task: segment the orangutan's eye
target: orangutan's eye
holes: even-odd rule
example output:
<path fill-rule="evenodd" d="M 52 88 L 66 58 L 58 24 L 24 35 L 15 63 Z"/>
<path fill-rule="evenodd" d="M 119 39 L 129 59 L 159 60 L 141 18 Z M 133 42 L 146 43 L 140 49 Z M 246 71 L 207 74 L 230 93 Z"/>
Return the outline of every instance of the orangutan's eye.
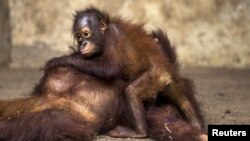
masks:
<path fill-rule="evenodd" d="M 91 33 L 88 31 L 84 31 L 83 33 L 83 37 L 86 39 L 90 38 L 91 37 Z"/>
<path fill-rule="evenodd" d="M 80 42 L 84 39 L 83 38 L 81 33 L 76 33 L 75 35 L 75 39 L 79 42 Z"/>

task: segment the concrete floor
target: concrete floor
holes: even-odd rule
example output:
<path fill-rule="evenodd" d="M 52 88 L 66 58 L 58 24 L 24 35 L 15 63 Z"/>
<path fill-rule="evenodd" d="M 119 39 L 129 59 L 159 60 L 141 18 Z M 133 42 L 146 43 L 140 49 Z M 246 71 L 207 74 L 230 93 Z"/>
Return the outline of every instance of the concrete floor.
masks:
<path fill-rule="evenodd" d="M 205 118 L 206 124 L 250 124 L 250 69 L 241 70 L 233 69 L 229 69 L 195 68 L 183 68 L 182 70 L 184 75 L 194 80 L 196 88 L 197 94 L 197 98 L 201 105 L 203 112 Z M 34 86 L 39 80 L 42 74 L 42 71 L 36 70 L 12 69 L 4 68 L 0 68 L 0 99 L 9 99 L 13 98 L 22 97 L 29 94 Z M 104 136 L 102 136 L 97 139 L 99 141 L 105 141 L 109 140 L 116 141 L 138 141 L 133 139 L 114 139 Z M 142 141 L 147 141 L 145 140 L 139 140 Z"/>

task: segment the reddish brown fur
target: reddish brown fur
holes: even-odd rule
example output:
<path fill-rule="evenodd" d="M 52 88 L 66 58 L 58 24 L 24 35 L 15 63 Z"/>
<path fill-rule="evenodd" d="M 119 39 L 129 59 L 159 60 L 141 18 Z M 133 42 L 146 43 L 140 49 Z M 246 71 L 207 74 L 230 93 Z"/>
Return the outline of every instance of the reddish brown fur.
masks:
<path fill-rule="evenodd" d="M 34 141 L 41 140 L 45 141 L 58 140 L 91 140 L 95 134 L 105 132 L 115 127 L 116 123 L 120 118 L 116 116 L 121 112 L 123 112 L 122 107 L 121 94 L 119 94 L 118 87 L 111 83 L 109 84 L 103 82 L 95 79 L 94 77 L 88 76 L 73 69 L 69 68 L 61 68 L 59 67 L 46 72 L 41 81 L 35 90 L 33 95 L 28 98 L 0 102 L 0 114 L 1 118 L 0 127 L 0 140 L 27 141 Z M 58 89 L 62 86 L 67 89 Z"/>
<path fill-rule="evenodd" d="M 191 124 L 196 126 L 197 127 L 202 129 L 204 128 L 204 124 L 203 119 L 200 113 L 201 113 L 199 106 L 195 97 L 194 85 L 192 81 L 191 80 L 187 78 L 182 76 L 179 70 L 179 65 L 177 60 L 177 56 L 175 52 L 175 48 L 171 46 L 170 42 L 168 38 L 161 30 L 157 30 L 157 31 L 152 32 L 151 36 L 152 36 L 157 39 L 160 45 L 161 45 L 164 52 L 168 58 L 172 65 L 172 70 L 173 68 L 172 75 L 173 81 L 167 89 L 163 92 L 166 98 L 167 95 L 175 104 L 180 105 L 176 107 L 178 107 L 183 115 Z M 190 106 L 185 107 L 188 103 Z M 185 94 L 186 98 L 182 96 Z M 193 117 L 195 119 L 189 119 Z"/>
<path fill-rule="evenodd" d="M 61 109 L 48 109 L 37 112 L 18 116 L 20 117 L 15 117 L 9 120 L 7 119 L 1 120 L 0 125 L 0 140 L 3 141 L 88 141 L 92 139 L 94 135 L 95 131 L 92 125 L 82 119 L 81 116 L 73 111 L 68 111 Z"/>
<path fill-rule="evenodd" d="M 176 107 L 171 104 L 166 105 L 158 107 L 151 106 L 147 111 L 147 120 L 150 124 L 149 125 L 149 136 L 157 141 L 206 141 L 201 139 L 201 135 L 205 135 L 205 132 L 202 131 L 189 125 L 176 109 Z"/>

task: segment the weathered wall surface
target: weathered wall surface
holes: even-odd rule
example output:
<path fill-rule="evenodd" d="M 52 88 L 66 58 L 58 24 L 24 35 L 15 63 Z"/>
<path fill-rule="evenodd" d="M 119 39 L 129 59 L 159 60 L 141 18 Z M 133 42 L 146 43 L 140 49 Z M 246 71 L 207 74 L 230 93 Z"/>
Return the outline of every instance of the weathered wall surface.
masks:
<path fill-rule="evenodd" d="M 12 39 L 13 46 L 12 53 L 12 61 L 10 66 L 15 68 L 22 67 L 41 67 L 46 60 L 54 56 L 58 56 L 68 52 L 68 46 L 74 44 L 71 33 L 72 15 L 76 9 L 82 8 L 90 4 L 108 11 L 113 14 L 118 14 L 127 19 L 132 19 L 136 22 L 146 22 L 147 29 L 152 29 L 159 27 L 166 30 L 172 42 L 177 48 L 180 62 L 185 65 L 200 66 L 225 67 L 250 67 L 250 1 L 248 0 L 192 0 L 181 0 L 177 1 L 173 0 L 111 0 L 107 1 L 99 0 L 76 0 L 72 1 L 66 0 L 40 0 L 36 1 L 30 0 L 10 0 Z"/>
<path fill-rule="evenodd" d="M 10 61 L 11 57 L 10 58 L 11 44 L 11 40 L 10 35 L 11 37 L 10 28 L 10 22 L 9 11 L 8 0 L 1 0 L 0 3 L 0 66 L 5 65 Z"/>

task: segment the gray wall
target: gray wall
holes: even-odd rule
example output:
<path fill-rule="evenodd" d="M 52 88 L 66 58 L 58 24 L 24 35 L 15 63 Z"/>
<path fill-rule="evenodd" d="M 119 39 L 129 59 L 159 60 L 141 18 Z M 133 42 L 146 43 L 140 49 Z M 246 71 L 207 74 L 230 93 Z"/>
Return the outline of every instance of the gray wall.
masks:
<path fill-rule="evenodd" d="M 71 1 L 67 0 L 9 0 L 10 4 L 11 18 L 12 41 L 13 47 L 11 51 L 11 56 L 12 60 L 10 64 L 11 68 L 29 67 L 36 68 L 42 66 L 46 60 L 54 56 L 58 56 L 68 52 L 68 46 L 73 44 L 72 37 L 70 32 L 72 21 L 72 15 L 76 9 L 84 8 L 90 4 L 108 11 L 112 14 L 118 14 L 127 19 L 133 19 L 134 22 L 145 22 L 148 30 L 160 27 L 167 32 L 172 42 L 177 48 L 179 59 L 182 65 L 194 66 L 223 67 L 238 67 L 243 68 L 250 67 L 250 0 L 177 0 L 111 0 L 107 1 L 101 0 L 75 0 Z"/>
<path fill-rule="evenodd" d="M 10 58 L 11 46 L 11 40 L 10 35 L 11 37 L 10 26 L 9 9 L 8 0 L 1 0 L 0 3 L 0 65 L 6 65 L 10 62 L 11 56 Z"/>

